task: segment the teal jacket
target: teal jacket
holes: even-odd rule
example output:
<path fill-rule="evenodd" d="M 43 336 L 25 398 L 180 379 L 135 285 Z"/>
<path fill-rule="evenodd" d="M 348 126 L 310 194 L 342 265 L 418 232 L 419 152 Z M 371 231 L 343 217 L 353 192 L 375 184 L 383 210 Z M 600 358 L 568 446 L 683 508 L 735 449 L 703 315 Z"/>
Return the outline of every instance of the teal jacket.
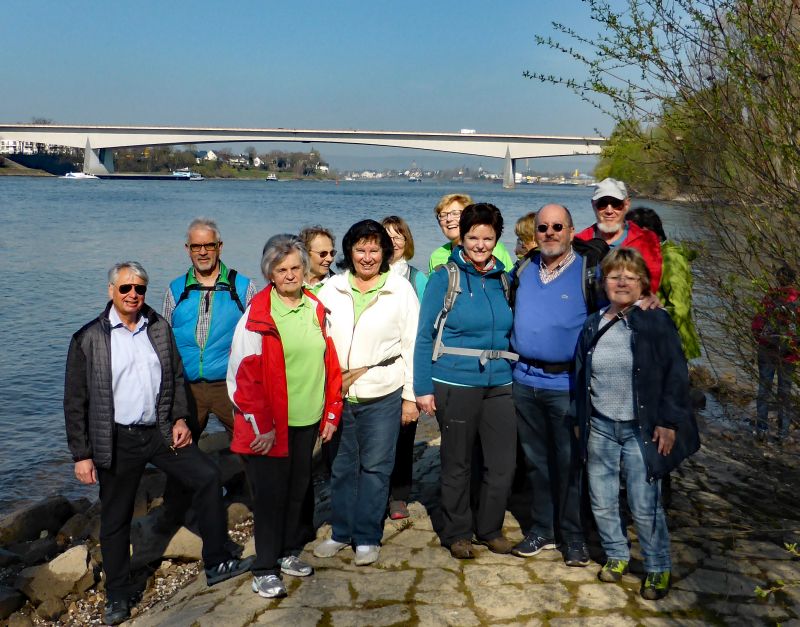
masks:
<path fill-rule="evenodd" d="M 662 274 L 660 286 L 657 294 L 677 328 L 681 341 L 682 349 L 687 360 L 694 359 L 700 356 L 700 341 L 694 324 L 692 310 L 692 296 L 693 278 L 691 272 L 690 261 L 695 258 L 696 254 L 683 244 L 667 240 L 661 244 L 662 254 Z"/>

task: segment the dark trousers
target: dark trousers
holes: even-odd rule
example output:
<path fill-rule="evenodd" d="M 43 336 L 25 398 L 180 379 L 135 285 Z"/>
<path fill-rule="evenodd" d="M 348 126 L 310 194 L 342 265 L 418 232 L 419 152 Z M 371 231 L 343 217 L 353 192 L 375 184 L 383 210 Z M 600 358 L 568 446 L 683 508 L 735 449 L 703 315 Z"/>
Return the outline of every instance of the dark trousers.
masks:
<path fill-rule="evenodd" d="M 306 427 L 289 427 L 289 457 L 273 457 L 257 455 L 245 455 L 246 470 L 253 495 L 254 533 L 256 557 L 251 570 L 256 575 L 260 576 L 279 573 L 278 559 L 291 555 L 299 555 L 308 538 L 302 522 L 304 501 L 311 478 L 312 454 L 319 427 L 317 423 Z"/>
<path fill-rule="evenodd" d="M 479 438 L 483 459 L 483 468 L 480 485 L 478 509 L 474 517 L 474 533 L 480 539 L 488 540 L 502 535 L 502 527 L 509 493 L 514 476 L 517 430 L 510 385 L 490 388 L 463 387 L 434 382 L 437 413 L 441 434 L 441 502 L 443 517 L 442 544 L 448 546 L 458 540 L 471 539 L 473 532 L 473 515 L 470 505 L 470 486 L 474 442 Z"/>
<path fill-rule="evenodd" d="M 413 466 L 413 453 L 417 423 L 416 421 L 401 426 L 397 441 L 394 466 L 390 480 L 390 500 L 409 502 L 411 493 Z"/>
<path fill-rule="evenodd" d="M 192 490 L 203 544 L 203 557 L 206 567 L 212 567 L 228 559 L 230 555 L 225 548 L 227 537 L 227 521 L 223 505 L 219 471 L 215 464 L 194 444 L 173 451 L 166 443 L 158 428 L 133 429 L 118 425 L 115 430 L 113 461 L 110 469 L 96 469 L 100 486 L 101 516 L 100 539 L 108 600 L 123 600 L 136 591 L 130 576 L 130 528 L 137 489 L 147 463 L 151 463 Z"/>
<path fill-rule="evenodd" d="M 581 522 L 581 502 L 582 466 L 578 460 L 578 445 L 571 422 L 567 415 L 571 398 L 568 391 L 542 389 L 513 383 L 513 398 L 516 411 L 519 439 L 524 455 L 529 485 L 533 492 L 531 514 L 532 526 L 529 532 L 548 539 L 556 538 L 568 542 L 584 540 Z"/>

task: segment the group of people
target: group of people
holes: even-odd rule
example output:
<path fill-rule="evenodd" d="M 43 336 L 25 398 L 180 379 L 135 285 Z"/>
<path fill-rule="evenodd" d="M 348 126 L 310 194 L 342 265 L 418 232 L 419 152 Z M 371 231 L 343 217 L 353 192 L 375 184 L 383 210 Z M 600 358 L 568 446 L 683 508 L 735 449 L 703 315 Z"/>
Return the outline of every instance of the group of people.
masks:
<path fill-rule="evenodd" d="M 686 359 L 698 351 L 690 312 L 691 280 L 685 265 L 661 262 L 670 243 L 654 226 L 639 226 L 655 212 L 629 212 L 630 200 L 623 182 L 605 178 L 591 198 L 597 222 L 577 234 L 568 208 L 551 203 L 519 220 L 516 263 L 500 242 L 505 222 L 499 208 L 461 194 L 446 194 L 435 207 L 435 217 L 448 242 L 431 254 L 428 274 L 411 265 L 415 243 L 407 223 L 398 216 L 355 222 L 343 236 L 337 274 L 331 268 L 337 254 L 333 232 L 318 226 L 272 237 L 264 247 L 260 267 L 268 286 L 258 292 L 252 281 L 221 262 L 222 238 L 215 222 L 200 217 L 189 225 L 185 243 L 192 267 L 169 284 L 160 315 L 144 303 L 149 276 L 137 262 L 117 263 L 108 274 L 109 302 L 104 312 L 74 335 L 69 349 L 64 399 L 68 441 L 79 481 L 100 484 L 102 547 L 107 597 L 105 621 L 114 625 L 128 618 L 140 590 L 130 577 L 130 527 L 136 488 L 146 463 L 153 463 L 194 494 L 209 586 L 250 569 L 253 591 L 269 599 L 287 594 L 281 575 L 309 576 L 314 569 L 299 556 L 313 537 L 312 451 L 319 438 L 331 472 L 331 536 L 313 548 L 321 559 L 353 546 L 356 566 L 378 561 L 385 517 L 408 517 L 414 436 L 421 411 L 436 418 L 441 432 L 441 542 L 456 559 L 471 559 L 476 544 L 525 558 L 562 545 L 567 566 L 589 566 L 582 502 L 585 467 L 592 511 L 606 559 L 598 577 L 617 582 L 628 569 L 630 552 L 618 496 L 623 477 L 647 572 L 641 594 L 650 600 L 664 597 L 670 585 L 669 537 L 659 495 L 660 480 L 700 445 L 689 403 Z M 212 412 L 231 434 L 231 450 L 243 457 L 253 499 L 256 557 L 243 561 L 228 552 L 219 472 L 196 444 Z M 517 441 L 531 494 L 530 526 L 522 542 L 512 543 L 501 528 L 516 467 Z"/>

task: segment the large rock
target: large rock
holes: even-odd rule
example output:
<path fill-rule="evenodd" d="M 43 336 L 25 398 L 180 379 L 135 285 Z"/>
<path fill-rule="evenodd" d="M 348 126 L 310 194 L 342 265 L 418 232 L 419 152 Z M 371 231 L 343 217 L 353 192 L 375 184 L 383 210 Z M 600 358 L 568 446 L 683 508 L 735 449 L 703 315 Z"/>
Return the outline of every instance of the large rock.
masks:
<path fill-rule="evenodd" d="M 21 610 L 12 614 L 8 619 L 7 627 L 32 627 L 33 623 L 29 616 Z"/>
<path fill-rule="evenodd" d="M 41 618 L 46 620 L 55 621 L 66 612 L 66 607 L 63 601 L 57 598 L 48 598 L 39 605 L 36 610 L 36 614 Z"/>
<path fill-rule="evenodd" d="M 69 501 L 64 496 L 54 495 L 32 504 L 23 507 L 10 514 L 0 518 L 0 545 L 7 545 L 13 543 L 32 540 L 40 537 L 43 530 L 54 535 L 68 518 L 74 513 Z"/>
<path fill-rule="evenodd" d="M 92 530 L 92 526 L 91 522 L 84 513 L 76 513 L 64 523 L 56 535 L 56 540 L 59 546 L 66 546 L 75 542 L 81 542 L 90 536 Z"/>
<path fill-rule="evenodd" d="M 24 605 L 25 601 L 23 594 L 16 590 L 5 586 L 0 586 L 0 621 L 4 620 Z"/>
<path fill-rule="evenodd" d="M 91 566 L 89 552 L 86 546 L 82 545 L 68 550 L 57 557 L 47 564 L 25 569 L 19 574 L 16 585 L 30 600 L 37 604 L 52 598 L 61 599 L 71 592 L 83 592 L 94 584 L 94 572 Z"/>
<path fill-rule="evenodd" d="M 201 559 L 202 553 L 202 541 L 199 536 L 185 527 L 181 527 L 175 531 L 164 532 L 160 530 L 155 516 L 152 514 L 134 521 L 132 528 L 131 539 L 133 546 L 132 566 L 137 568 L 147 564 L 169 558 L 184 561 L 195 561 Z"/>
<path fill-rule="evenodd" d="M 21 556 L 14 552 L 0 548 L 0 568 L 4 568 L 20 561 L 21 561 Z"/>
<path fill-rule="evenodd" d="M 41 563 L 55 556 L 59 551 L 55 537 L 48 536 L 34 540 L 13 544 L 9 546 L 9 550 L 21 557 L 22 561 L 26 566 L 30 566 Z"/>

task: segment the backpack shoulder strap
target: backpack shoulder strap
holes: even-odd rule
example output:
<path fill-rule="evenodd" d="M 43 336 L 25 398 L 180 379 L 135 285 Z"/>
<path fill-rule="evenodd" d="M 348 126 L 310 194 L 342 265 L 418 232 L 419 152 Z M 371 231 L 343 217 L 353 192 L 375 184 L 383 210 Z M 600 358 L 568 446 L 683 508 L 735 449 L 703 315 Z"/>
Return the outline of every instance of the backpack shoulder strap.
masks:
<path fill-rule="evenodd" d="M 438 332 L 433 347 L 432 361 L 437 361 L 441 354 L 443 332 L 448 314 L 452 309 L 458 296 L 461 292 L 460 283 L 460 271 L 458 267 L 454 262 L 450 261 L 444 267 L 448 276 L 448 284 L 443 303 L 443 306 L 434 323 L 434 328 Z"/>
<path fill-rule="evenodd" d="M 228 270 L 228 276 L 230 288 L 231 299 L 235 302 L 241 313 L 244 313 L 245 309 L 237 291 L 236 286 L 236 280 L 238 274 L 236 270 L 232 268 Z"/>
<path fill-rule="evenodd" d="M 509 305 L 513 310 L 515 305 L 516 293 L 519 287 L 521 274 L 530 264 L 535 251 L 529 251 L 525 256 L 517 260 L 509 273 L 502 278 L 505 294 Z"/>
<path fill-rule="evenodd" d="M 189 276 L 188 271 L 184 277 L 184 285 L 183 290 L 179 296 L 175 301 L 175 309 L 177 309 L 178 305 L 183 301 L 187 299 L 190 292 L 192 288 L 189 286 L 188 281 Z"/>

